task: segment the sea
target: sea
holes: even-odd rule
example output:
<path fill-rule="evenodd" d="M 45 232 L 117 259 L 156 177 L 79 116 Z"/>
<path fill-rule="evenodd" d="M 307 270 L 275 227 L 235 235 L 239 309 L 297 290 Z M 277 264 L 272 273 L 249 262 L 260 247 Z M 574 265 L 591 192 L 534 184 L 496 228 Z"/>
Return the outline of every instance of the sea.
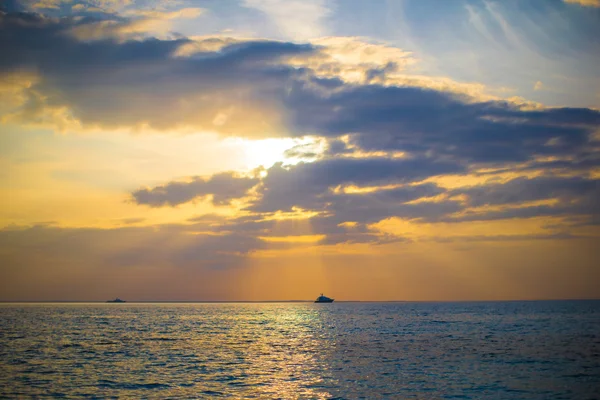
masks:
<path fill-rule="evenodd" d="M 298 303 L 52 303 L 0 303 L 0 398 L 55 398 L 192 399 L 196 398 L 313 399 L 600 399 L 600 301 L 515 301 L 511 302 L 393 302 L 389 303 L 337 302 L 330 304 Z"/>

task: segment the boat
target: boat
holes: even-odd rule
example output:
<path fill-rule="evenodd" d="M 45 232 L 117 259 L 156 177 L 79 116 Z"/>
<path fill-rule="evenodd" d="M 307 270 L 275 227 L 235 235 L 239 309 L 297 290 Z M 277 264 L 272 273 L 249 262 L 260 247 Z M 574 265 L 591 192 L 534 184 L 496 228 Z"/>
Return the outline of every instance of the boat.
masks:
<path fill-rule="evenodd" d="M 315 301 L 315 303 L 332 303 L 334 300 L 335 299 L 329 298 L 323 295 L 323 293 L 321 293 L 321 294 Z"/>
<path fill-rule="evenodd" d="M 108 300 L 107 303 L 125 303 L 126 301 L 121 299 L 117 297 L 113 300 Z"/>

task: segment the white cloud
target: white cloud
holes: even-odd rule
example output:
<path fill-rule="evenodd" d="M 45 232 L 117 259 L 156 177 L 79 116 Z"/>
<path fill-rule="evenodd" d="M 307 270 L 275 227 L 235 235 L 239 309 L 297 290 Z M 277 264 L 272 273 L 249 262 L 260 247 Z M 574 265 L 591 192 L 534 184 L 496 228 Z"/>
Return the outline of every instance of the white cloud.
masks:
<path fill-rule="evenodd" d="M 331 10 L 326 5 L 326 0 L 245 0 L 243 5 L 261 11 L 268 15 L 282 35 L 291 40 L 305 40 L 326 35 L 326 29 L 323 24 L 323 20 L 330 14 Z"/>

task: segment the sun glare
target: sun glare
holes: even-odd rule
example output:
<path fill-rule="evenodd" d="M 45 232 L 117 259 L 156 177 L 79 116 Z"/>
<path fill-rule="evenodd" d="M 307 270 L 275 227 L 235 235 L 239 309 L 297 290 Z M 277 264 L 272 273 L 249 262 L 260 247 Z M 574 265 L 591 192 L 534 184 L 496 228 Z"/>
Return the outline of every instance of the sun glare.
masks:
<path fill-rule="evenodd" d="M 278 162 L 283 162 L 286 164 L 296 164 L 305 159 L 301 157 L 286 155 L 286 151 L 301 145 L 311 145 L 316 144 L 315 141 L 309 138 L 296 139 L 286 138 L 274 138 L 270 139 L 253 140 L 241 139 L 233 139 L 240 143 L 244 150 L 245 163 L 248 169 L 253 169 L 261 166 L 268 168 Z"/>

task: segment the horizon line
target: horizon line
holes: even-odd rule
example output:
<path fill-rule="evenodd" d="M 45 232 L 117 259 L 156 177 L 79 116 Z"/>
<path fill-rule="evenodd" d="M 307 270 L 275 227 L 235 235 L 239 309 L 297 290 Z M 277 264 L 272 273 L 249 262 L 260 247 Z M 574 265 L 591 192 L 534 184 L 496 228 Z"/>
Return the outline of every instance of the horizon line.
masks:
<path fill-rule="evenodd" d="M 83 304 L 87 303 L 102 304 L 121 304 L 125 303 L 142 304 L 169 303 L 187 304 L 194 303 L 314 303 L 314 300 L 126 300 L 122 303 L 112 303 L 112 300 L 0 300 L 0 303 L 59 303 L 79 303 Z M 335 300 L 334 303 L 471 303 L 494 302 L 530 302 L 553 301 L 600 301 L 600 298 L 541 298 L 539 299 L 501 299 L 471 300 Z"/>

